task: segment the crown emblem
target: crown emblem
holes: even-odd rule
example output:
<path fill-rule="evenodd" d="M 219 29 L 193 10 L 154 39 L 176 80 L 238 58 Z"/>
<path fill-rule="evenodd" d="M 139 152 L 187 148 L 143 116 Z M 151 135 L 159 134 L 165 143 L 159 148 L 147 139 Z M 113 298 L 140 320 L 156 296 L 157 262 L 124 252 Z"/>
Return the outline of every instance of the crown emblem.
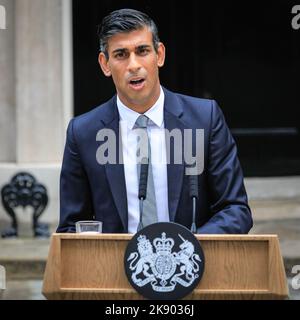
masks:
<path fill-rule="evenodd" d="M 164 231 L 161 238 L 156 238 L 153 242 L 153 244 L 156 249 L 157 254 L 167 254 L 171 253 L 172 248 L 174 245 L 174 240 L 171 238 L 166 238 L 166 234 Z"/>

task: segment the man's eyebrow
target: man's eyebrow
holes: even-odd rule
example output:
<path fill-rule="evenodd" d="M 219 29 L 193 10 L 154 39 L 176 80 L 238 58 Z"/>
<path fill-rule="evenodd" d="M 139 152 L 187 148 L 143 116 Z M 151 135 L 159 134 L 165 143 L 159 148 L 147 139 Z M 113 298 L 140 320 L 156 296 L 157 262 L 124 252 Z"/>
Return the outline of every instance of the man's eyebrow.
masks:
<path fill-rule="evenodd" d="M 139 45 L 135 47 L 136 51 L 137 49 L 139 50 L 144 49 L 151 48 L 151 45 L 145 44 L 141 44 L 143 45 Z M 124 48 L 118 48 L 114 50 L 113 49 L 113 53 L 122 53 L 128 51 L 128 49 Z"/>
<path fill-rule="evenodd" d="M 113 49 L 113 53 L 116 53 L 128 51 L 127 50 L 126 48 L 118 48 L 114 50 Z"/>
<path fill-rule="evenodd" d="M 143 44 L 138 46 L 137 45 L 136 49 L 142 49 L 151 48 L 151 45 L 145 44 Z"/>

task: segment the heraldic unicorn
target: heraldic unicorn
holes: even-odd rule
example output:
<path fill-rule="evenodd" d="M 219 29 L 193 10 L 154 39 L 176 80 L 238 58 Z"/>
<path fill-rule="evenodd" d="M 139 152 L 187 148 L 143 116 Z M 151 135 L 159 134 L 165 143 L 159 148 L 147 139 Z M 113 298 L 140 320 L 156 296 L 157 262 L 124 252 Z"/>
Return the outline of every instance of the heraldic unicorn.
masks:
<path fill-rule="evenodd" d="M 178 235 L 182 242 L 179 246 L 180 250 L 177 252 L 171 252 L 175 242 L 172 238 L 166 238 L 166 233 L 162 232 L 161 238 L 155 238 L 152 245 L 145 235 L 141 235 L 137 238 L 138 242 L 137 246 L 138 252 L 132 252 L 126 261 L 130 262 L 129 268 L 132 272 L 131 279 L 137 286 L 142 287 L 149 283 L 151 284 L 153 290 L 157 292 L 169 292 L 173 291 L 178 283 L 184 287 L 189 287 L 199 276 L 197 273 L 200 269 L 199 263 L 201 263 L 201 259 L 198 254 L 194 253 L 194 246 L 190 241 L 186 240 L 179 234 Z"/>

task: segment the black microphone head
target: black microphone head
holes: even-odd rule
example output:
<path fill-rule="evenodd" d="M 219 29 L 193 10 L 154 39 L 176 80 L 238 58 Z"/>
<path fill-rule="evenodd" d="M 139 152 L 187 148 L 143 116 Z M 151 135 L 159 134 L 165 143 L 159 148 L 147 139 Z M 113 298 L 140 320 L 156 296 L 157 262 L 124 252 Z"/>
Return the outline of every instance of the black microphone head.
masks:
<path fill-rule="evenodd" d="M 193 198 L 194 198 L 194 197 L 198 199 L 198 175 L 190 175 L 189 178 L 190 189 L 189 187 L 190 195 L 190 197 Z"/>
<path fill-rule="evenodd" d="M 149 163 L 147 158 L 143 158 L 141 162 L 140 169 L 139 189 L 138 199 L 146 199 L 147 188 L 148 172 Z"/>

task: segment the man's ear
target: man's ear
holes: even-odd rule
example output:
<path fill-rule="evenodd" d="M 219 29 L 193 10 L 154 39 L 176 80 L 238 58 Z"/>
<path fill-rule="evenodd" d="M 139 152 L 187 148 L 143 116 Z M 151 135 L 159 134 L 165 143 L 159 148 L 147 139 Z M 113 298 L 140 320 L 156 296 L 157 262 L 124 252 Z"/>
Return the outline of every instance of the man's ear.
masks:
<path fill-rule="evenodd" d="M 98 61 L 101 68 L 103 72 L 106 77 L 110 77 L 111 75 L 111 73 L 108 61 L 104 53 L 102 52 L 100 52 L 98 57 Z"/>
<path fill-rule="evenodd" d="M 160 42 L 158 46 L 157 53 L 157 58 L 158 56 L 157 63 L 158 67 L 162 67 L 164 65 L 165 57 L 165 46 Z"/>

